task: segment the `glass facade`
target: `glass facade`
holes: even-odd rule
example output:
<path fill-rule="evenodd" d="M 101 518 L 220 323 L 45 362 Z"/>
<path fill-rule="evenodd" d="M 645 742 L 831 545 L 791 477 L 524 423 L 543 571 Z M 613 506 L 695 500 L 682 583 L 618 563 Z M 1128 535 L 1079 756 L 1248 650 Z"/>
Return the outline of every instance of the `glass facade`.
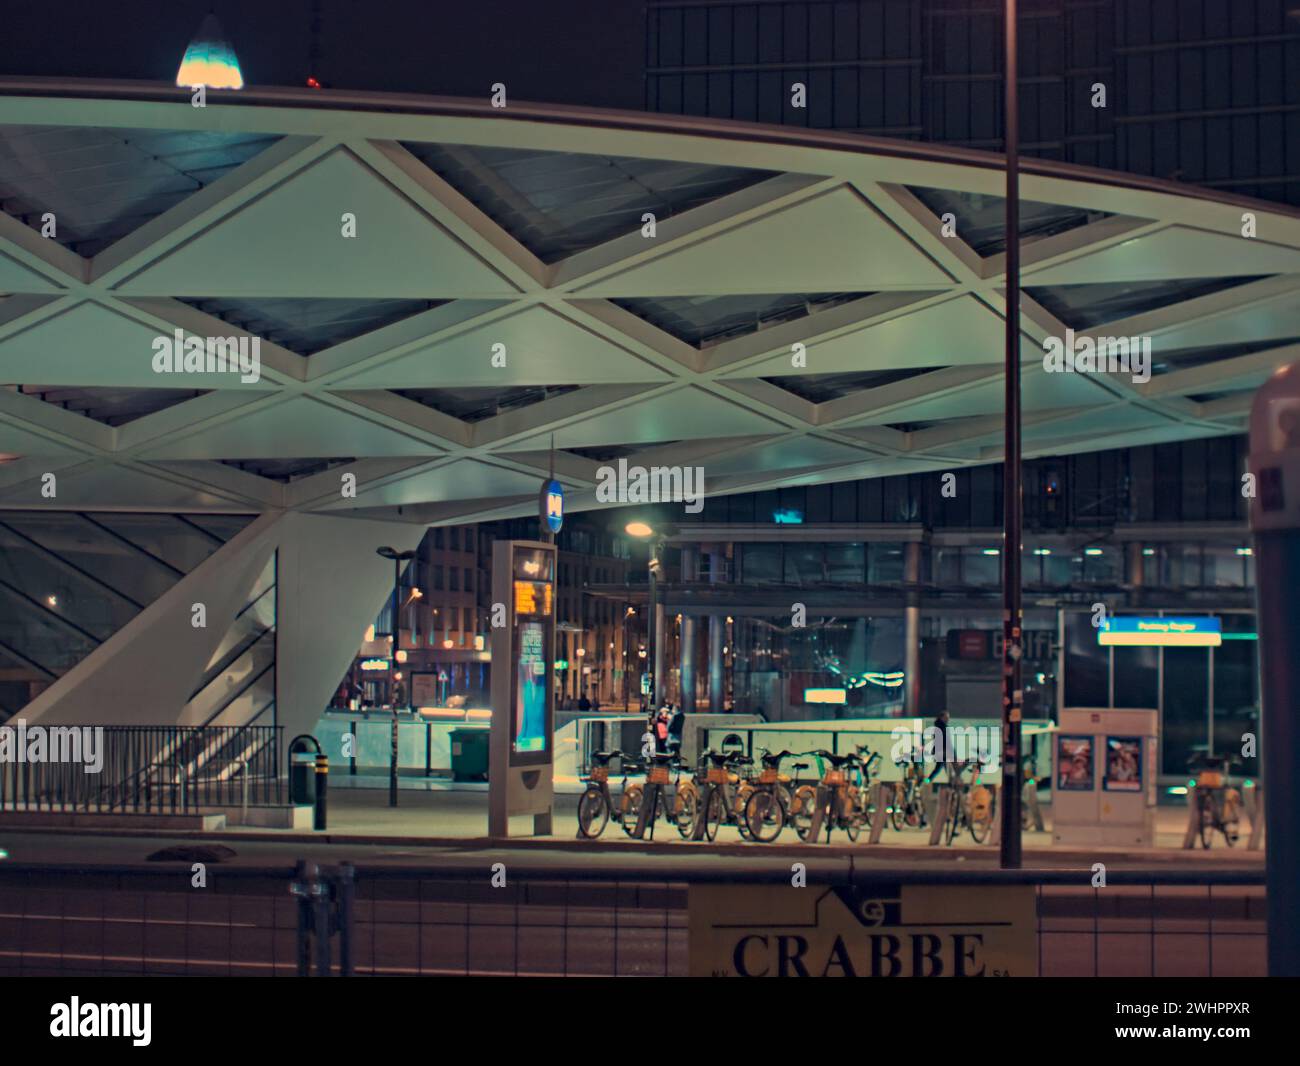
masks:
<path fill-rule="evenodd" d="M 190 516 L 169 514 L 8 511 L 0 519 L 0 697 L 0 721 L 16 713 L 217 550 L 252 519 L 245 515 Z"/>

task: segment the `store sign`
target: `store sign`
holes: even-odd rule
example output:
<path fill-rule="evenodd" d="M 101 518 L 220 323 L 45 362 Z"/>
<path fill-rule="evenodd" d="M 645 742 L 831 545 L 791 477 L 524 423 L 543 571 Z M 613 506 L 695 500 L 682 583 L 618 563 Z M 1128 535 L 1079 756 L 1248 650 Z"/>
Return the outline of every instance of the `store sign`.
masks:
<path fill-rule="evenodd" d="M 1001 660 L 1003 655 L 1003 634 L 1001 630 L 979 629 L 955 629 L 946 632 L 946 655 L 947 659 L 972 660 Z M 1041 629 L 1035 630 L 1025 629 L 1022 640 L 1023 658 L 1028 661 L 1051 661 L 1055 656 L 1057 634 L 1051 630 Z"/>
<path fill-rule="evenodd" d="M 362 671 L 371 672 L 385 671 L 389 669 L 389 660 L 385 659 L 366 659 L 359 664 Z"/>
<path fill-rule="evenodd" d="M 690 976 L 804 976 L 925 977 L 1037 976 L 1036 905 L 1033 885 L 905 885 L 886 883 L 864 887 L 691 885 L 688 893 Z"/>
<path fill-rule="evenodd" d="M 1098 643 L 1103 646 L 1178 646 L 1217 647 L 1222 643 L 1221 622 L 1218 617 L 1189 617 L 1185 618 L 1159 617 L 1113 616 L 1098 629 Z"/>
<path fill-rule="evenodd" d="M 803 702 L 809 704 L 845 704 L 847 700 L 846 690 L 837 688 L 806 688 L 803 692 Z"/>

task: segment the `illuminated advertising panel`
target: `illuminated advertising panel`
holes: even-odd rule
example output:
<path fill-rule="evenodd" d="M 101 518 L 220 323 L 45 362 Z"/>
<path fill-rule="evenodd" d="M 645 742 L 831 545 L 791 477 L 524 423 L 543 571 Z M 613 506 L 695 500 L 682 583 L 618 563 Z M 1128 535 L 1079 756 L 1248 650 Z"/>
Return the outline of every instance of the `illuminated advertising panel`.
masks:
<path fill-rule="evenodd" d="M 1098 629 L 1098 643 L 1103 646 L 1177 646 L 1216 647 L 1221 644 L 1222 638 L 1220 618 L 1214 617 L 1157 617 L 1115 616 L 1104 623 Z"/>
<path fill-rule="evenodd" d="M 511 586 L 514 624 L 510 748 L 511 765 L 528 765 L 549 762 L 552 730 L 550 663 L 554 639 L 554 594 L 553 553 L 516 548 Z"/>

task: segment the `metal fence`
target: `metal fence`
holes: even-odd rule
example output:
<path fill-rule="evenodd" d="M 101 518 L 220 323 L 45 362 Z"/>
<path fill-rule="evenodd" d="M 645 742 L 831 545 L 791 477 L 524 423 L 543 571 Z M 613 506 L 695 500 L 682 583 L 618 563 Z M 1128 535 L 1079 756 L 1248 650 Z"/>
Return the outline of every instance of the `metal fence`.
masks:
<path fill-rule="evenodd" d="M 285 784 L 281 767 L 282 728 L 277 726 L 20 726 L 8 726 L 14 758 L 0 762 L 0 810 L 82 813 L 196 813 L 224 807 L 279 805 L 285 803 Z M 41 747 L 35 746 L 38 727 Z"/>
<path fill-rule="evenodd" d="M 493 887 L 487 861 L 462 869 L 356 867 L 349 900 L 327 919 L 311 912 L 303 878 L 288 867 L 207 866 L 207 887 L 193 888 L 191 866 L 100 868 L 70 873 L 67 867 L 0 865 L 0 975 L 294 975 L 316 957 L 302 939 L 327 926 L 335 939 L 327 961 L 333 974 L 345 966 L 356 975 L 681 976 L 687 973 L 689 883 L 772 883 L 777 872 L 705 869 L 672 860 L 653 870 L 603 870 L 580 866 L 524 869 L 512 863 L 504 887 Z M 867 888 L 888 880 L 961 887 L 976 884 L 1033 884 L 1040 972 L 1041 976 L 1262 976 L 1266 971 L 1263 871 L 1209 870 L 1111 871 L 1108 887 L 1093 889 L 1086 871 L 938 871 L 908 875 L 854 872 L 846 879 Z M 809 884 L 821 883 L 810 868 Z"/>

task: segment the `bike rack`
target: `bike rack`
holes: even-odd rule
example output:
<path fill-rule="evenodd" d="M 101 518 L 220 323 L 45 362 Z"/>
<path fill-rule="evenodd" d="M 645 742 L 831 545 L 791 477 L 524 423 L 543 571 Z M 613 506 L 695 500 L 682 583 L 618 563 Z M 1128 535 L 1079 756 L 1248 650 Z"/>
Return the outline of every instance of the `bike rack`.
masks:
<path fill-rule="evenodd" d="M 1251 828 L 1249 838 L 1246 846 L 1247 850 L 1258 850 L 1262 847 L 1265 824 L 1265 807 L 1260 786 L 1255 785 L 1249 788 L 1242 787 L 1243 802 L 1249 818 Z"/>
<path fill-rule="evenodd" d="M 938 787 L 936 814 L 931 826 L 929 845 L 938 845 L 941 841 L 941 837 L 949 816 L 952 794 L 952 788 L 948 785 L 942 785 Z"/>
<path fill-rule="evenodd" d="M 894 795 L 894 783 L 878 782 L 872 783 L 869 802 L 874 802 L 875 808 L 875 814 L 870 827 L 869 843 L 878 845 L 887 817 L 887 808 L 892 804 Z"/>
<path fill-rule="evenodd" d="M 1197 801 L 1195 787 L 1187 789 L 1188 807 L 1188 820 L 1184 838 L 1182 844 L 1182 849 L 1190 849 L 1194 848 L 1200 825 L 1200 811 Z"/>

